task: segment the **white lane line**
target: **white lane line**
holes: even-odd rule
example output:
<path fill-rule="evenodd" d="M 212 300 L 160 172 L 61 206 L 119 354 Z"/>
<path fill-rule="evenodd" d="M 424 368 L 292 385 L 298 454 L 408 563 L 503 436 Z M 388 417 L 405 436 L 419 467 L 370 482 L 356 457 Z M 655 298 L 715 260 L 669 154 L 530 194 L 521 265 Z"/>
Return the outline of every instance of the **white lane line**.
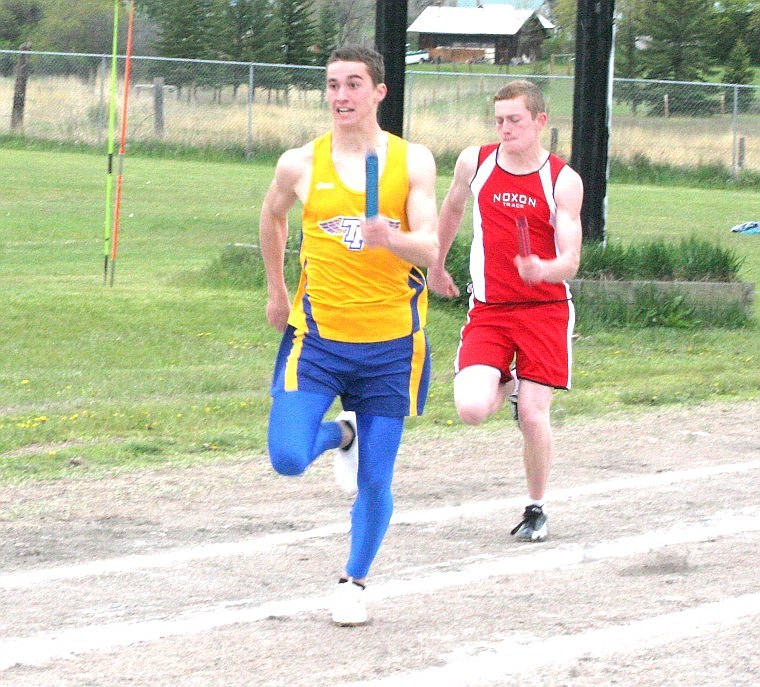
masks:
<path fill-rule="evenodd" d="M 496 642 L 479 643 L 440 658 L 446 664 L 372 680 L 347 683 L 341 687 L 417 687 L 428 684 L 438 687 L 474 687 L 480 684 L 506 684 L 503 680 L 541 669 L 551 665 L 569 665 L 581 658 L 601 658 L 621 654 L 625 655 L 715 633 L 735 625 L 748 622 L 760 613 L 760 592 L 704 604 L 682 611 L 652 617 L 624 624 L 612 625 L 567 636 L 511 638 Z"/>
<path fill-rule="evenodd" d="M 760 531 L 760 506 L 727 515 L 719 515 L 711 519 L 604 542 L 590 546 L 571 545 L 554 549 L 535 548 L 528 554 L 496 558 L 410 580 L 397 580 L 367 587 L 368 602 L 413 595 L 425 595 L 456 586 L 466 586 L 490 578 L 563 568 L 590 562 L 624 557 L 654 551 L 668 546 L 699 542 Z M 229 602 L 202 609 L 190 610 L 172 617 L 97 624 L 41 633 L 28 637 L 0 639 L 0 671 L 19 665 L 44 665 L 56 659 L 98 650 L 109 649 L 171 637 L 189 635 L 235 624 L 249 624 L 271 617 L 283 617 L 323 610 L 329 607 L 330 596 L 311 596 L 267 603 L 257 606 L 240 608 L 247 601 Z"/>
<path fill-rule="evenodd" d="M 327 525 L 309 530 L 270 534 L 250 539 L 178 548 L 150 554 L 138 554 L 73 564 L 20 570 L 0 575 L 0 589 L 22 589 L 53 581 L 113 574 L 122 574 L 150 569 L 168 568 L 203 559 L 253 555 L 270 551 L 278 546 L 300 543 L 306 540 L 343 534 L 348 530 L 348 522 Z M 603 494 L 614 491 L 657 488 L 677 483 L 710 478 L 714 476 L 744 473 L 760 468 L 760 460 L 744 463 L 707 466 L 690 470 L 683 470 L 618 478 L 573 488 L 553 491 L 547 497 L 552 503 Z M 477 518 L 494 512 L 523 507 L 524 497 L 471 502 L 456 506 L 405 511 L 394 514 L 391 523 L 395 525 L 444 522 L 461 518 Z"/>
<path fill-rule="evenodd" d="M 324 526 L 305 531 L 294 531 L 270 534 L 255 538 L 232 542 L 223 542 L 190 547 L 182 547 L 152 554 L 138 554 L 60 566 L 22 570 L 0 575 L 0 589 L 12 589 L 29 588 L 36 585 L 52 581 L 113 574 L 122 574 L 144 570 L 168 568 L 196 560 L 242 556 L 268 552 L 276 547 L 301 542 L 307 539 L 333 536 L 347 531 L 348 523 L 338 523 Z"/>

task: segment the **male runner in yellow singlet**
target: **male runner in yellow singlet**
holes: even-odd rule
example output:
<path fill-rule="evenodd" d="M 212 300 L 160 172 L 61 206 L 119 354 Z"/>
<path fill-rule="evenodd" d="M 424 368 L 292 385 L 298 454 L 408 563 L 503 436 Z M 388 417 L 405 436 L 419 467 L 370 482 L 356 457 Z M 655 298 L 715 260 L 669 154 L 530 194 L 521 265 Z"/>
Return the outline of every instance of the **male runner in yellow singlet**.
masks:
<path fill-rule="evenodd" d="M 385 535 L 393 508 L 391 481 L 405 416 L 421 415 L 426 400 L 431 359 L 426 338 L 427 286 L 419 266 L 429 266 L 438 255 L 435 165 L 431 151 L 382 130 L 377 119 L 378 106 L 387 93 L 382 55 L 363 47 L 349 46 L 333 51 L 326 66 L 326 95 L 332 118 L 331 132 L 281 155 L 260 213 L 260 243 L 268 281 L 267 319 L 283 336 L 274 371 L 268 441 L 271 464 L 280 475 L 300 475 L 323 451 L 336 449 L 336 476 L 347 491 L 356 493 L 351 519 L 350 554 L 335 591 L 332 620 L 339 625 L 357 625 L 368 621 L 363 593 L 365 580 Z M 288 228 L 287 214 L 298 200 L 302 205 L 301 279 L 292 301 L 285 282 L 283 265 Z M 365 154 L 374 149 L 379 157 L 379 216 L 365 219 Z M 322 418 L 338 395 L 345 410 L 332 422 Z"/>

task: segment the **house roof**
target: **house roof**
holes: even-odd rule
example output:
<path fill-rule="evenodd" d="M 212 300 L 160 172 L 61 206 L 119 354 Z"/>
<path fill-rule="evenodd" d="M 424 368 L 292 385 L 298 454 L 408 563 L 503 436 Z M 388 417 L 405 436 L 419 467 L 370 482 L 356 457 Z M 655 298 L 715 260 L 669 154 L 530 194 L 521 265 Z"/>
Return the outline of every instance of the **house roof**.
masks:
<path fill-rule="evenodd" d="M 474 8 L 479 4 L 483 4 L 488 6 L 497 5 L 509 5 L 523 9 L 530 8 L 537 10 L 543 5 L 544 5 L 546 0 L 458 0 L 455 4 L 458 7 L 467 7 Z"/>
<path fill-rule="evenodd" d="M 477 8 L 428 6 L 408 28 L 408 32 L 467 35 L 515 35 L 536 12 L 532 9 L 517 9 L 508 5 L 500 5 Z M 539 15 L 539 19 L 546 28 L 545 23 L 552 24 Z"/>

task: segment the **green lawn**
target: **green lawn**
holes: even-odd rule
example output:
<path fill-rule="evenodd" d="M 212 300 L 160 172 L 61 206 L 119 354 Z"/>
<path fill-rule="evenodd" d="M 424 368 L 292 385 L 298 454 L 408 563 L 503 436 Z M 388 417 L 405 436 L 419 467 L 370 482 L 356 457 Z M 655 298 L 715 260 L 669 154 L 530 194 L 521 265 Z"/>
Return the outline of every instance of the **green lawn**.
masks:
<path fill-rule="evenodd" d="M 0 479 L 11 480 L 90 474 L 136 466 L 220 459 L 232 455 L 264 455 L 269 376 L 279 336 L 265 324 L 263 292 L 202 287 L 201 275 L 230 242 L 256 243 L 260 202 L 272 175 L 272 165 L 183 161 L 126 156 L 120 242 L 114 287 L 103 285 L 103 233 L 105 198 L 105 155 L 0 149 L 0 283 L 4 296 L 0 344 Z M 741 329 L 578 331 L 574 391 L 557 395 L 556 420 L 579 422 L 590 416 L 660 405 L 757 398 L 760 387 L 758 326 Z M 610 186 L 608 229 L 609 241 L 633 241 L 694 235 L 732 246 L 746 258 L 742 278 L 760 283 L 760 237 L 731 235 L 729 228 L 758 214 L 756 192 L 621 185 Z M 464 313 L 446 307 L 431 312 L 429 332 L 434 350 L 433 383 L 426 417 L 408 423 L 413 432 L 450 432 L 459 428 L 451 398 L 451 363 Z M 450 180 L 442 176 L 439 186 L 441 200 Z"/>

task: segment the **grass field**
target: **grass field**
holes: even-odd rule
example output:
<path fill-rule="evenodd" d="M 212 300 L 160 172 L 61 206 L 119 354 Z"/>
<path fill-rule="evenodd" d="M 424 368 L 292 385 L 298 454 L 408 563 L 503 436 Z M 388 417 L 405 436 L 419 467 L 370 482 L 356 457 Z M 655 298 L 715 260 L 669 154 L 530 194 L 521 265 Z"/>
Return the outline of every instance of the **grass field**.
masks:
<path fill-rule="evenodd" d="M 256 242 L 259 205 L 272 174 L 272 164 L 217 163 L 126 157 L 120 243 L 114 287 L 103 285 L 103 223 L 105 204 L 105 157 L 86 154 L 0 149 L 0 285 L 4 294 L 0 356 L 0 479 L 11 480 L 90 474 L 138 466 L 220 459 L 232 455 L 264 455 L 269 378 L 279 336 L 265 324 L 263 292 L 203 287 L 201 275 L 230 242 Z M 665 404 L 756 398 L 760 389 L 760 348 L 757 318 L 750 327 L 737 330 L 710 329 L 577 331 L 574 391 L 556 396 L 555 422 L 580 422 L 591 416 Z M 735 248 L 745 259 L 742 278 L 760 284 L 760 237 L 730 234 L 730 226 L 758 217 L 757 194 L 750 190 L 711 190 L 673 187 L 612 185 L 609 191 L 608 235 L 611 242 L 695 236 Z M 451 399 L 451 363 L 464 313 L 442 307 L 431 312 L 429 332 L 434 351 L 432 389 L 425 418 L 409 422 L 411 432 L 453 432 L 459 427 Z M 450 180 L 439 178 L 440 200 Z"/>

